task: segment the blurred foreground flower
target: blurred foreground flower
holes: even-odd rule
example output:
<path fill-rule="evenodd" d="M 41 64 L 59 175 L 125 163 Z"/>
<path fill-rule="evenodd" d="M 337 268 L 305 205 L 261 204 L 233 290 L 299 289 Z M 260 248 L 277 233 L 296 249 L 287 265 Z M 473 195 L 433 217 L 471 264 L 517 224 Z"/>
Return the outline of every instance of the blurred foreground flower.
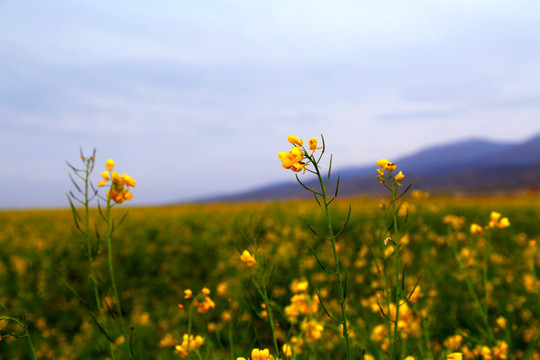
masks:
<path fill-rule="evenodd" d="M 185 334 L 183 336 L 183 340 L 181 344 L 175 347 L 176 352 L 183 358 L 186 358 L 190 352 L 202 346 L 205 342 L 204 338 L 198 335 L 196 336 Z"/>
<path fill-rule="evenodd" d="M 273 359 L 273 356 L 269 354 L 269 350 L 265 349 L 261 350 L 257 348 L 256 348 L 252 350 L 250 359 L 253 360 L 268 360 Z M 237 360 L 247 360 L 243 357 L 238 357 Z"/>
<path fill-rule="evenodd" d="M 248 250 L 244 250 L 240 258 L 242 262 L 243 261 L 244 262 L 250 267 L 254 266 L 256 264 L 256 260 L 254 256 L 250 254 Z"/>

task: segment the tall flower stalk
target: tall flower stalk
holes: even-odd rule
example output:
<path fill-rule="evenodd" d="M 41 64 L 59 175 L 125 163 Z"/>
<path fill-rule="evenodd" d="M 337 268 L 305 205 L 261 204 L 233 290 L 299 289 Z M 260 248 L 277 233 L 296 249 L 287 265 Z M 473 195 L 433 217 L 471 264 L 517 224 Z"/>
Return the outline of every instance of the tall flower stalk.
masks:
<path fill-rule="evenodd" d="M 327 226 L 327 235 L 320 234 L 309 225 L 311 231 L 317 235 L 327 240 L 331 243 L 333 258 L 334 262 L 333 269 L 329 269 L 321 263 L 314 250 L 313 253 L 317 261 L 322 269 L 334 275 L 336 278 L 338 289 L 338 299 L 340 307 L 340 316 L 332 315 L 324 305 L 323 299 L 319 296 L 322 306 L 327 315 L 342 327 L 342 334 L 344 341 L 348 360 L 353 359 L 350 341 L 346 309 L 347 282 L 342 273 L 342 268 L 340 264 L 336 244 L 336 239 L 346 226 L 350 216 L 350 206 L 348 215 L 344 225 L 339 231 L 334 232 L 329 206 L 336 197 L 339 189 L 339 175 L 338 178 L 334 195 L 330 198 L 328 194 L 328 187 L 331 175 L 332 157 L 330 157 L 330 161 L 325 180 L 321 172 L 319 164 L 325 151 L 325 145 L 324 138 L 321 134 L 322 147 L 318 147 L 318 142 L 316 138 L 313 138 L 308 141 L 309 149 L 304 148 L 304 140 L 291 134 L 287 139 L 294 147 L 288 152 L 279 152 L 278 157 L 281 159 L 283 168 L 289 169 L 296 173 L 301 171 L 304 173 L 307 171 L 317 176 L 319 189 L 310 188 L 300 180 L 297 174 L 296 177 L 297 181 L 308 191 L 312 193 L 319 206 L 322 208 L 325 214 Z M 319 155 L 315 156 L 316 150 L 321 150 Z M 306 167 L 312 164 L 312 167 Z"/>
<path fill-rule="evenodd" d="M 401 342 L 398 324 L 399 324 L 400 308 L 403 304 L 402 301 L 407 299 L 406 293 L 404 287 L 404 278 L 400 279 L 401 268 L 400 257 L 400 246 L 399 242 L 400 236 L 400 230 L 398 224 L 398 215 L 399 209 L 398 200 L 410 189 L 410 185 L 400 194 L 398 189 L 402 186 L 401 182 L 405 177 L 402 171 L 395 173 L 397 165 L 385 159 L 381 159 L 376 162 L 379 169 L 377 169 L 379 182 L 390 191 L 390 198 L 392 214 L 392 225 L 391 230 L 393 238 L 386 238 L 385 245 L 394 247 L 394 262 L 395 282 L 393 291 L 395 308 L 395 315 L 390 310 L 390 299 L 391 295 L 388 276 L 386 277 L 387 283 L 387 310 L 388 314 L 384 314 L 390 321 L 393 326 L 390 326 L 390 340 L 391 348 L 390 359 L 393 360 L 401 358 L 398 346 Z M 412 295 L 415 289 L 411 290 Z M 392 319 L 390 315 L 394 315 Z"/>
<path fill-rule="evenodd" d="M 90 176 L 94 169 L 95 159 L 95 148 L 91 157 L 84 156 L 81 151 L 80 157 L 84 166 L 81 170 L 68 163 L 74 174 L 75 178 L 70 174 L 70 178 L 76 190 L 80 195 L 76 196 L 71 190 L 68 195 L 74 222 L 77 229 L 82 236 L 83 242 L 79 244 L 85 256 L 88 260 L 90 268 L 90 275 L 95 306 L 94 310 L 87 308 L 88 312 L 98 328 L 106 337 L 111 358 L 115 360 L 114 342 L 101 304 L 102 298 L 99 289 L 99 285 L 95 262 L 99 253 L 100 237 L 97 231 L 94 241 L 90 227 L 90 204 L 95 198 L 100 197 L 97 190 L 90 180 Z M 114 273 L 112 247 L 112 237 L 115 226 L 112 219 L 111 210 L 115 204 L 120 204 L 132 198 L 129 188 L 137 186 L 133 178 L 126 174 L 121 176 L 116 172 L 111 172 L 114 167 L 114 160 L 108 159 L 105 166 L 106 170 L 102 174 L 103 180 L 98 183 L 99 187 L 105 186 L 111 181 L 105 200 L 106 204 L 105 215 L 99 207 L 101 216 L 106 225 L 107 262 L 110 280 L 110 287 L 115 299 L 116 311 L 122 334 L 130 360 L 134 357 L 123 317 L 118 290 Z M 67 284 L 66 286 L 81 303 L 88 303 Z M 76 205 L 77 203 L 83 206 L 82 215 Z M 82 181 L 83 186 L 79 185 L 77 178 Z M 120 222 L 124 221 L 125 215 Z M 93 313 L 97 312 L 97 316 Z"/>
<path fill-rule="evenodd" d="M 130 187 L 135 187 L 136 184 L 132 177 L 126 174 L 120 176 L 118 172 L 112 172 L 115 165 L 113 159 L 108 159 L 105 166 L 107 170 L 102 173 L 103 181 L 99 182 L 99 186 L 106 186 L 110 179 L 111 183 L 107 192 L 106 201 L 106 214 L 103 216 L 107 226 L 106 231 L 106 237 L 109 275 L 113 294 L 115 301 L 117 315 L 125 345 L 127 349 L 130 359 L 133 359 L 133 353 L 130 338 L 128 335 L 124 319 L 114 271 L 112 245 L 112 238 L 114 226 L 111 214 L 112 207 L 116 204 L 120 204 L 132 198 L 132 193 L 128 191 Z"/>

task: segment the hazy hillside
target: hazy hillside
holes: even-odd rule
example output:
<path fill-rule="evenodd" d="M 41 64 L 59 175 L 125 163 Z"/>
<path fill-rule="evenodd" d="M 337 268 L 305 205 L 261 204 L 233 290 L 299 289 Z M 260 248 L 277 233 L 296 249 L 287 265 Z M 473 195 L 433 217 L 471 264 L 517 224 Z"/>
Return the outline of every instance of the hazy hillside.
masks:
<path fill-rule="evenodd" d="M 475 139 L 427 148 L 416 153 L 394 160 L 406 175 L 406 180 L 414 183 L 414 188 L 426 191 L 455 194 L 479 193 L 488 194 L 515 192 L 540 186 L 540 134 L 522 143 L 504 143 Z M 380 195 L 385 191 L 376 180 L 376 165 L 369 165 L 339 169 L 333 172 L 341 177 L 339 194 L 343 196 L 364 195 Z M 273 184 L 241 193 L 208 198 L 200 201 L 229 201 L 274 200 L 286 199 L 311 196 L 295 182 L 289 183 Z M 317 183 L 312 181 L 307 186 L 313 186 Z"/>

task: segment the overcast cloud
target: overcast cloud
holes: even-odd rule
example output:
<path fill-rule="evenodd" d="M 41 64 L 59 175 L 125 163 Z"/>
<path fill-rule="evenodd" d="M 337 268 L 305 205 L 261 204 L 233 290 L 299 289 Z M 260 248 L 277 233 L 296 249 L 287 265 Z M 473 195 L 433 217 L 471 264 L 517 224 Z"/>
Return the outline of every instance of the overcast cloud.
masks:
<path fill-rule="evenodd" d="M 306 138 L 323 133 L 337 168 L 370 163 L 381 157 L 397 158 L 427 146 L 475 137 L 503 141 L 521 141 L 540 132 L 540 4 L 535 1 L 414 1 L 404 2 L 338 1 L 283 1 L 261 2 L 231 1 L 46 1 L 0 1 L 0 208 L 66 206 L 65 193 L 70 187 L 65 159 L 77 165 L 79 147 L 89 154 L 96 146 L 99 166 L 109 157 L 115 159 L 119 172 L 128 172 L 138 182 L 131 205 L 167 203 L 221 193 L 237 192 L 279 181 L 292 180 L 292 174 L 282 169 L 276 152 L 290 148 L 285 138 L 292 133 Z"/>

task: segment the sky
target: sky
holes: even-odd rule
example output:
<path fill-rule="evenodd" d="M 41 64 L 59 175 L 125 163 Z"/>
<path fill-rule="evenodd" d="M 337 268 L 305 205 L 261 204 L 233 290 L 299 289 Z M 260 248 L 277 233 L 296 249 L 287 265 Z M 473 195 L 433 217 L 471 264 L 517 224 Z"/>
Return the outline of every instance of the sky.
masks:
<path fill-rule="evenodd" d="M 288 134 L 306 138 L 323 134 L 336 169 L 369 164 L 383 157 L 393 160 L 431 146 L 473 138 L 507 142 L 519 142 L 540 133 L 540 3 L 536 1 L 312 1 L 243 1 L 141 1 L 0 0 L 0 208 L 67 207 L 66 191 L 73 190 L 66 161 L 80 166 L 79 149 L 88 155 L 97 147 L 96 171 L 92 178 L 96 183 L 108 157 L 114 159 L 119 173 L 128 172 L 137 182 L 130 205 L 168 204 L 219 194 L 230 194 L 279 182 L 294 181 L 293 173 L 282 168 L 276 153 L 289 150 Z"/>

